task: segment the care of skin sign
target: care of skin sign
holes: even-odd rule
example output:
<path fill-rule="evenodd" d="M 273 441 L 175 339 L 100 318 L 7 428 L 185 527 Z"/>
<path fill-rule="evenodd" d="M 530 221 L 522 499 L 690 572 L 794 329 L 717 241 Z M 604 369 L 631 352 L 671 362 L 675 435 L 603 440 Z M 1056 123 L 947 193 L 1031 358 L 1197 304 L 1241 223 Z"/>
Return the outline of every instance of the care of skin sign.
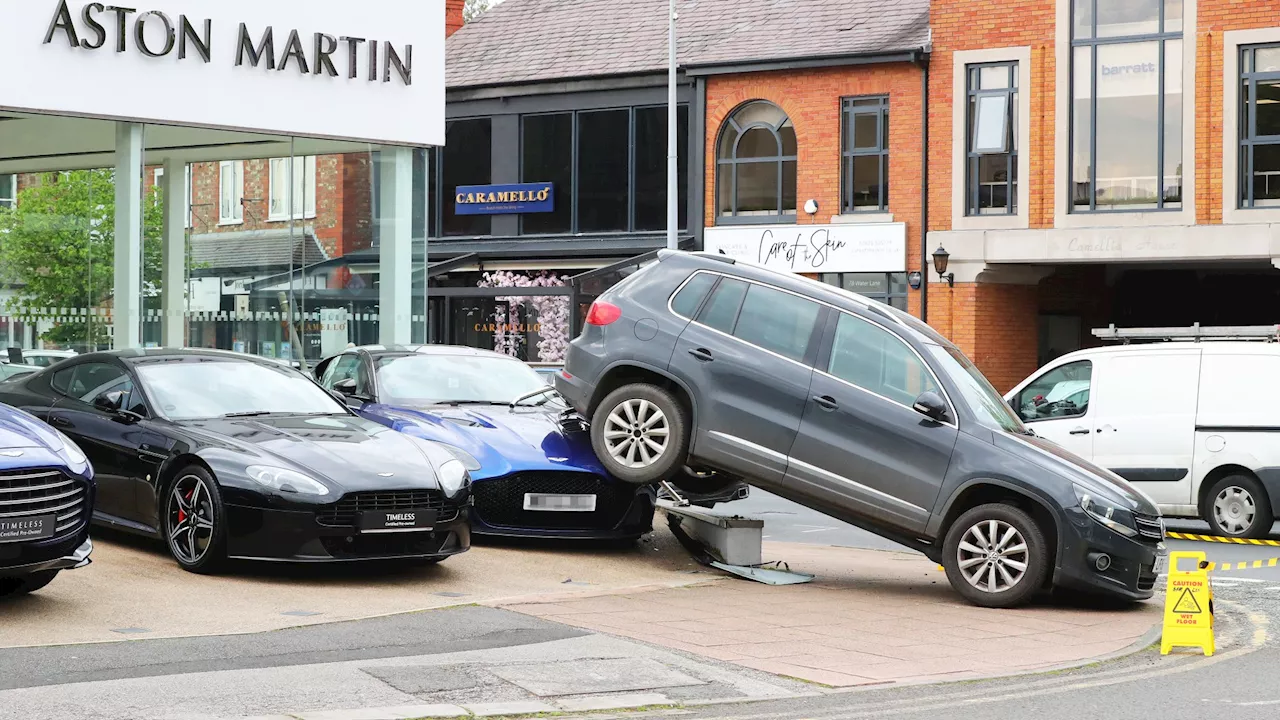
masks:
<path fill-rule="evenodd" d="M 905 272 L 906 231 L 904 223 L 858 223 L 833 225 L 784 225 L 715 227 L 705 229 L 704 248 L 707 252 L 721 253 L 740 261 L 760 265 L 776 270 L 804 273 Z"/>

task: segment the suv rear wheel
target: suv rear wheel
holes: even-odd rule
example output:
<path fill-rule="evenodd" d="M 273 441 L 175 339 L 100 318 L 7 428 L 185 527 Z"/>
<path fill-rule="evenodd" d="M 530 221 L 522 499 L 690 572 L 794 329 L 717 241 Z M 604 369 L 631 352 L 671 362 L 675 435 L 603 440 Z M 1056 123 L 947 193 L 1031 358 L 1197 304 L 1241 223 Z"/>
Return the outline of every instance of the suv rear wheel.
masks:
<path fill-rule="evenodd" d="M 1004 504 L 987 504 L 968 510 L 951 525 L 944 542 L 943 563 L 951 586 L 970 602 L 983 607 L 1008 608 L 1024 604 L 1043 586 L 1049 569 L 1047 545 L 1041 530 L 1033 518 L 1015 506 Z"/>
<path fill-rule="evenodd" d="M 596 409 L 591 420 L 591 436 L 593 448 L 608 473 L 622 480 L 639 486 L 667 480 L 685 465 L 688 447 L 688 419 L 686 410 L 666 389 L 644 383 L 633 383 L 619 388 L 608 394 Z"/>

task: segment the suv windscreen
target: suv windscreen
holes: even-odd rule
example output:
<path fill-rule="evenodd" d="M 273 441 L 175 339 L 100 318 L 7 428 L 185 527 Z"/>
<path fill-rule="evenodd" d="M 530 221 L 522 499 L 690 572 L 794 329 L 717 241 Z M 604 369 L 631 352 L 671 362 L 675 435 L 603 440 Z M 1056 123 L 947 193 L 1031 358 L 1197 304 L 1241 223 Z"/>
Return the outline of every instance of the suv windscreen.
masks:
<path fill-rule="evenodd" d="M 949 343 L 945 345 L 926 343 L 925 346 L 934 359 L 938 367 L 959 387 L 961 400 L 981 424 L 993 430 L 1022 434 L 1027 434 L 1026 427 L 982 374 L 965 355 Z"/>

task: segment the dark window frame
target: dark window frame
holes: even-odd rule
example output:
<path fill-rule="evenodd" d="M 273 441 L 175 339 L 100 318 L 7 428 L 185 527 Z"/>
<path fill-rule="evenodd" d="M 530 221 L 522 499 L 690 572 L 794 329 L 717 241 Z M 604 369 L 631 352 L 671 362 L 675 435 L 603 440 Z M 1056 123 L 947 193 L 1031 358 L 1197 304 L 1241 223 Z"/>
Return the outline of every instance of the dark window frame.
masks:
<path fill-rule="evenodd" d="M 844 275 L 884 275 L 886 291 L 882 293 L 857 293 L 863 296 L 881 303 L 906 311 L 907 307 L 908 290 L 907 272 L 863 273 L 823 273 L 819 275 L 820 282 L 853 292 L 857 291 L 846 288 L 844 284 Z M 894 280 L 896 275 L 900 281 L 900 291 L 896 290 Z M 893 300 L 902 300 L 901 305 L 894 305 Z"/>
<path fill-rule="evenodd" d="M 841 182 L 842 214 L 889 212 L 888 184 L 889 160 L 888 129 L 889 95 L 868 95 L 842 98 L 841 123 L 842 151 Z M 878 157 L 879 171 L 879 181 L 877 185 L 879 200 L 878 206 L 864 206 L 858 207 L 854 205 L 854 184 L 855 158 Z M 856 117 L 861 115 L 876 115 L 877 124 L 877 147 L 856 149 L 853 140 Z"/>
<path fill-rule="evenodd" d="M 571 115 L 571 157 L 570 161 L 571 183 L 568 199 L 571 203 L 570 228 L 566 231 L 546 233 L 526 233 L 524 216 L 519 217 L 518 235 L 531 237 L 576 234 L 580 233 L 579 203 L 580 169 L 579 146 L 579 116 L 583 114 L 624 111 L 628 112 L 628 161 L 627 166 L 628 204 L 626 229 L 609 231 L 591 231 L 591 235 L 607 235 L 637 232 L 660 232 L 636 229 L 637 112 L 657 108 L 667 108 L 665 104 L 646 103 L 638 105 L 607 106 L 540 112 L 523 113 L 518 116 L 517 147 L 519 182 L 540 182 L 539 180 L 526 178 L 524 164 L 525 118 L 564 115 Z M 692 142 L 692 108 L 689 102 L 677 103 L 677 126 L 680 112 L 685 114 L 686 133 L 679 157 L 688 158 Z M 686 201 L 680 203 L 680 208 L 686 219 L 678 230 L 684 231 L 688 229 L 689 219 L 685 211 L 690 182 L 686 171 L 685 189 Z M 565 198 L 557 187 L 556 196 L 557 204 Z M 693 166 L 690 162 L 686 167 L 691 170 Z"/>
<path fill-rule="evenodd" d="M 798 145 L 796 155 L 785 155 L 780 130 L 788 124 L 794 125 L 787 113 L 775 103 L 760 98 L 740 104 L 726 117 L 717 134 L 715 143 L 716 157 L 715 192 L 713 196 L 715 223 L 720 224 L 770 224 L 796 222 L 796 207 L 784 207 L 785 169 L 788 162 L 795 163 L 798 178 Z M 759 164 L 774 163 L 777 167 L 776 197 L 778 212 L 747 215 L 739 215 L 738 204 L 737 172 L 739 166 L 746 164 Z M 743 159 L 737 157 L 739 145 L 746 134 L 754 129 L 767 129 L 776 141 L 777 155 Z M 783 119 L 774 125 L 763 122 L 755 122 L 744 125 L 739 124 L 736 119 L 746 108 L 757 103 L 765 103 L 778 109 Z M 719 193 L 726 171 L 731 184 L 730 197 L 730 213 L 724 214 L 719 206 Z M 731 128 L 737 133 L 729 157 L 721 157 L 720 152 L 721 139 L 727 128 Z"/>
<path fill-rule="evenodd" d="M 1153 212 L 1179 212 L 1184 209 L 1185 183 L 1192 178 L 1183 176 L 1177 200 L 1166 200 L 1164 187 L 1165 171 L 1165 110 L 1166 98 L 1165 77 L 1166 63 L 1165 54 L 1167 41 L 1184 41 L 1184 30 L 1172 32 L 1166 30 L 1166 2 L 1159 0 L 1159 32 L 1137 35 L 1098 36 L 1098 0 L 1071 0 L 1068 20 L 1071 36 L 1068 63 L 1067 174 L 1068 196 L 1065 200 L 1068 214 L 1099 214 Z M 1097 201 L 1097 143 L 1098 89 L 1097 74 L 1099 46 L 1118 45 L 1158 40 L 1157 139 L 1157 181 L 1156 208 L 1114 209 L 1100 208 Z M 1075 159 L 1074 154 L 1076 130 L 1074 119 L 1076 65 L 1075 50 L 1080 47 L 1090 48 L 1090 102 L 1089 175 L 1087 192 L 1089 201 L 1088 208 L 1076 205 Z M 1082 2 L 1090 4 L 1089 38 L 1078 38 L 1076 29 L 1077 7 Z M 1181 141 L 1189 130 L 1183 123 Z M 1185 61 L 1186 47 L 1184 43 L 1182 57 Z M 1184 86 L 1187 80 L 1186 73 L 1182 73 Z M 1170 207 L 1165 206 L 1166 202 L 1177 203 Z M 1185 92 L 1183 96 L 1185 114 Z"/>
<path fill-rule="evenodd" d="M 1280 42 L 1244 45 L 1239 47 L 1239 82 L 1241 86 L 1238 129 L 1239 171 L 1240 178 L 1236 201 L 1238 209 L 1274 208 L 1280 204 L 1280 200 L 1272 200 L 1260 206 L 1254 196 L 1255 164 L 1254 149 L 1260 146 L 1280 146 L 1280 135 L 1257 135 L 1257 87 L 1259 82 L 1280 82 L 1280 71 L 1257 72 L 1254 51 L 1261 49 L 1280 49 Z"/>
<path fill-rule="evenodd" d="M 1018 99 L 1018 88 L 1019 60 L 967 64 L 965 68 L 966 81 L 966 200 L 965 215 L 971 217 L 983 217 L 1003 215 L 1016 215 L 1018 211 L 1017 204 L 1018 130 L 1016 126 L 1018 119 L 1014 104 Z M 977 107 L 980 97 L 1006 96 L 1007 141 L 1010 145 L 1005 153 L 980 153 L 975 150 L 977 127 Z M 1003 212 L 990 207 L 985 213 L 980 205 L 982 189 L 980 174 L 980 162 L 983 155 L 1006 155 L 1006 178 L 1004 184 L 1007 201 Z M 1005 88 L 981 89 L 977 82 L 983 69 L 1005 67 L 1010 75 Z"/>

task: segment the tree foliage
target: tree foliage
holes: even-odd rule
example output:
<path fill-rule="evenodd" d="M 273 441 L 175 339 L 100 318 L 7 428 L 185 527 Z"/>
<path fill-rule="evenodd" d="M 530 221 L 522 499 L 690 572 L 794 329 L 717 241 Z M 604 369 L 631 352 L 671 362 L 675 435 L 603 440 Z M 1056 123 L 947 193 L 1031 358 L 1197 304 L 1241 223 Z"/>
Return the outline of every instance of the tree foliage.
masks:
<path fill-rule="evenodd" d="M 90 349 L 105 345 L 107 318 L 91 313 L 111 305 L 114 283 L 115 171 L 104 169 L 44 174 L 37 183 L 20 191 L 14 210 L 0 210 L 0 283 L 14 286 L 17 294 L 6 303 L 5 311 L 18 317 L 55 319 L 55 326 L 41 335 L 44 340 L 64 346 Z M 160 286 L 163 211 L 156 188 L 143 198 L 143 294 L 153 294 Z"/>
<path fill-rule="evenodd" d="M 465 0 L 464 9 L 464 22 L 469 23 L 476 19 L 485 12 L 491 8 L 494 3 L 493 0 Z"/>

